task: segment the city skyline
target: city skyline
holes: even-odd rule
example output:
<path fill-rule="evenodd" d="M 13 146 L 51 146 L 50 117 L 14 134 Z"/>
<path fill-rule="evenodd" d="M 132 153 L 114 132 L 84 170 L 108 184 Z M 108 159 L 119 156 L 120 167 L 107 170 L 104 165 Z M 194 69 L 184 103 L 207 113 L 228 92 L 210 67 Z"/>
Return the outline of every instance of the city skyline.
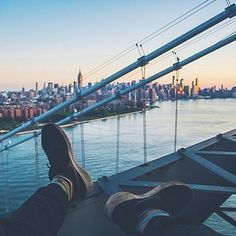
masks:
<path fill-rule="evenodd" d="M 35 83 L 35 88 L 32 88 L 28 91 L 23 88 L 19 91 L 0 92 L 0 120 L 2 119 L 24 121 L 40 115 L 67 100 L 72 99 L 80 89 L 89 88 L 93 85 L 90 83 L 82 88 L 83 78 L 81 71 L 79 71 L 77 81 L 74 81 L 68 85 L 63 86 L 58 83 L 46 82 L 40 90 L 38 82 Z M 201 99 L 224 98 L 236 98 L 236 86 L 231 89 L 226 88 L 222 85 L 217 91 L 216 85 L 210 88 L 201 88 L 200 83 L 197 77 L 192 81 L 191 86 L 185 83 L 184 79 L 179 79 L 173 76 L 170 84 L 159 84 L 155 82 L 144 86 L 122 96 L 120 99 L 112 101 L 103 106 L 103 110 L 110 111 L 108 112 L 115 111 L 122 109 L 127 112 L 127 108 L 129 112 L 134 110 L 146 108 L 148 102 L 151 106 L 157 101 L 173 101 L 177 99 Z M 119 91 L 124 90 L 142 81 L 136 81 L 134 80 L 127 83 L 111 83 L 78 101 L 66 108 L 62 111 L 72 113 L 76 110 L 81 110 L 109 97 L 114 96 Z"/>
<path fill-rule="evenodd" d="M 100 1 L 84 2 L 72 1 L 68 3 L 55 1 L 45 2 L 33 1 L 9 1 L 0 3 L 0 17 L 1 41 L 0 48 L 1 52 L 0 59 L 0 90 L 18 90 L 23 87 L 30 88 L 35 81 L 42 85 L 46 80 L 54 83 L 67 84 L 75 79 L 80 68 L 85 75 L 95 67 L 118 53 L 171 21 L 202 2 L 182 0 L 181 4 L 175 1 L 166 2 L 149 0 L 144 2 L 138 1 L 124 1 L 114 2 Z M 214 84 L 219 88 L 223 83 L 225 87 L 232 88 L 236 83 L 236 77 L 234 68 L 235 54 L 235 42 L 207 56 L 180 70 L 180 75 L 190 84 L 192 79 L 197 77 L 201 79 L 203 87 L 209 87 Z M 165 34 L 160 35 L 143 46 L 146 54 L 152 51 L 199 24 L 223 11 L 227 4 L 223 1 L 217 1 L 185 21 L 178 27 L 173 28 Z M 209 46 L 231 33 L 234 28 L 234 23 L 202 40 L 196 45 L 188 47 L 184 50 L 176 50 L 181 60 Z M 130 54 L 93 75 L 84 79 L 84 83 L 97 82 L 136 60 L 139 56 L 139 51 L 135 50 Z M 152 64 L 147 69 L 145 76 L 149 76 L 174 63 L 174 59 L 170 51 L 168 59 Z M 139 80 L 141 76 L 140 69 L 118 80 L 120 82 L 126 82 L 132 80 Z M 159 79 L 160 83 L 168 83 L 170 76 Z"/>
<path fill-rule="evenodd" d="M 77 78 L 77 82 L 76 80 L 72 81 L 69 81 L 67 85 L 63 83 L 61 84 L 57 81 L 54 82 L 50 81 L 45 81 L 41 84 L 37 81 L 32 84 L 33 85 L 27 88 L 24 86 L 21 88 L 14 90 L 15 89 L 9 90 L 1 90 L 0 88 L 0 93 L 7 92 L 19 92 L 23 90 L 26 91 L 31 91 L 31 90 L 35 91 L 39 91 L 49 87 L 55 88 L 64 87 L 70 87 L 74 89 L 76 86 L 76 90 L 78 88 L 78 84 L 80 84 L 79 88 L 85 89 L 92 86 L 98 82 L 93 83 L 93 82 L 88 81 L 87 84 L 84 83 L 83 78 L 81 71 L 80 69 Z M 208 89 L 212 88 L 216 89 L 220 89 L 224 88 L 229 90 L 235 87 L 236 87 L 236 83 L 231 87 L 226 87 L 223 83 L 218 86 L 214 84 L 211 85 L 206 87 L 198 85 L 200 89 Z M 148 84 L 153 84 L 164 85 L 173 84 L 173 77 L 176 77 L 174 76 L 169 76 L 168 80 L 170 81 L 167 83 L 160 83 L 159 81 L 155 81 Z M 184 81 L 184 85 L 190 86 L 196 79 L 199 81 L 199 78 L 194 78 L 189 80 L 183 79 L 185 78 L 180 78 L 179 81 Z M 130 84 L 135 81 L 135 83 L 139 81 L 134 79 L 132 80 L 123 82 L 117 81 L 112 82 L 111 85 L 120 84 Z M 189 83 L 187 82 L 186 84 L 186 81 L 190 81 Z"/>

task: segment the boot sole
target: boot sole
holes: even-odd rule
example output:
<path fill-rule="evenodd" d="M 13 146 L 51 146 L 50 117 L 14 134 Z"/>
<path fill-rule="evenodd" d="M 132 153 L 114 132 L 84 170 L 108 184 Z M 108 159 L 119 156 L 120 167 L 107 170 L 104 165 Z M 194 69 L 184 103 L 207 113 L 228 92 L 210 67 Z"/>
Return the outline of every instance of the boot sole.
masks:
<path fill-rule="evenodd" d="M 112 214 L 115 208 L 122 203 L 126 201 L 136 200 L 137 202 L 154 196 L 155 195 L 160 194 L 164 194 L 173 189 L 175 190 L 175 195 L 174 193 L 173 199 L 180 197 L 180 198 L 187 194 L 190 196 L 186 199 L 186 203 L 191 199 L 192 195 L 192 190 L 186 185 L 180 182 L 177 182 L 173 181 L 171 182 L 163 183 L 159 185 L 151 190 L 143 194 L 138 195 L 127 192 L 119 192 L 111 196 L 106 203 L 104 210 L 106 215 L 109 219 L 112 219 Z"/>

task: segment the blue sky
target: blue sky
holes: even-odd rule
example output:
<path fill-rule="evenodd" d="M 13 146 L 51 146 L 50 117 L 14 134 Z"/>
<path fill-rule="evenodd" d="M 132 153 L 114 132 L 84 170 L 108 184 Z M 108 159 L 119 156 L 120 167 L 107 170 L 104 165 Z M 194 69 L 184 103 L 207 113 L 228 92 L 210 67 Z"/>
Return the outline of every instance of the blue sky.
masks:
<path fill-rule="evenodd" d="M 85 74 L 95 67 L 146 36 L 202 2 L 197 0 L 161 1 L 148 0 L 144 1 L 138 0 L 89 1 L 59 0 L 38 0 L 24 1 L 0 0 L 0 90 L 11 89 L 32 88 L 37 80 L 40 86 L 45 82 L 50 81 L 68 84 L 75 80 L 79 69 Z M 235 62 L 235 53 L 236 45 L 234 43 L 181 70 L 180 75 L 188 82 L 198 76 L 202 86 L 209 86 L 214 83 L 218 86 L 223 82 L 228 87 L 236 85 Z M 217 0 L 212 4 L 174 28 L 155 38 L 143 46 L 144 50 L 148 53 L 207 19 L 224 10 L 226 4 L 224 0 Z M 137 59 L 139 53 L 135 49 L 133 52 L 90 77 L 86 78 L 85 83 L 98 81 Z M 178 53 L 180 58 L 184 58 L 210 45 L 236 29 L 236 22 L 225 29 Z M 172 64 L 174 59 L 170 56 L 167 60 L 156 64 L 147 71 L 147 75 L 157 72 L 161 69 Z M 140 75 L 139 71 L 119 80 L 124 81 L 134 79 L 139 79 Z M 160 82 L 168 82 L 172 75 L 163 78 Z"/>

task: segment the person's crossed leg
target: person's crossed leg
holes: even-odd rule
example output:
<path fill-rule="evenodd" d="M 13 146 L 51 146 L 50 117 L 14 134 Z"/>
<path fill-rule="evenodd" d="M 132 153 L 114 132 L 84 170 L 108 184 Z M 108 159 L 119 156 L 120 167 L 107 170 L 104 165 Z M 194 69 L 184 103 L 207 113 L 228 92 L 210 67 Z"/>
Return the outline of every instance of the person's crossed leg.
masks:
<path fill-rule="evenodd" d="M 46 124 L 42 130 L 42 146 L 49 160 L 49 178 L 51 182 L 48 186 L 39 189 L 18 209 L 9 217 L 0 220 L 0 236 L 55 236 L 62 225 L 70 203 L 77 201 L 85 196 L 92 191 L 93 185 L 91 178 L 74 160 L 71 145 L 66 135 L 62 129 L 56 125 L 52 124 Z M 203 225 L 198 225 L 183 219 L 176 217 L 176 215 L 192 197 L 192 193 L 191 189 L 182 183 L 170 182 L 157 187 L 143 195 L 136 195 L 125 192 L 116 193 L 108 199 L 105 208 L 105 212 L 106 216 L 130 235 L 159 236 L 175 236 L 180 235 L 195 236 L 199 235 L 204 236 L 215 236 L 220 234 Z M 88 235 L 80 235 L 78 231 L 78 236 L 90 236 Z"/>
<path fill-rule="evenodd" d="M 145 194 L 137 195 L 126 192 L 120 192 L 111 196 L 106 203 L 104 211 L 105 210 L 106 217 L 121 227 L 121 229 L 131 235 L 158 236 L 218 236 L 223 235 L 214 231 L 208 227 L 202 224 L 198 224 L 187 219 L 181 218 L 178 216 L 181 211 L 192 198 L 192 191 L 187 185 L 177 182 L 167 182 L 160 185 Z"/>
<path fill-rule="evenodd" d="M 20 208 L 13 212 L 11 216 L 0 220 L 0 235 L 13 236 L 53 236 L 57 234 L 63 222 L 68 209 L 69 203 L 77 201 L 87 195 L 92 190 L 93 184 L 90 176 L 74 161 L 71 145 L 64 131 L 59 127 L 53 124 L 47 124 L 42 129 L 42 146 L 49 160 L 49 178 L 51 182 L 48 186 L 38 189 Z"/>

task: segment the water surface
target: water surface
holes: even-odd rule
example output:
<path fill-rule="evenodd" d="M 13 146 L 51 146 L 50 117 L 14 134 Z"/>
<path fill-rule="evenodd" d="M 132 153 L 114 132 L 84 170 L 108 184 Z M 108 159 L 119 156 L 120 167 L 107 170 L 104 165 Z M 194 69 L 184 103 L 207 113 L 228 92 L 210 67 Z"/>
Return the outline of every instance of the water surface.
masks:
<path fill-rule="evenodd" d="M 37 138 L 15 147 L 8 152 L 0 153 L 0 213 L 2 214 L 10 212 L 15 209 L 39 187 L 48 184 L 47 170 L 47 159 L 41 147 L 40 138 Z M 216 135 L 236 128 L 236 99 L 216 99 L 212 100 L 195 100 L 179 101 L 178 130 L 177 148 L 186 147 L 194 144 Z M 94 180 L 102 176 L 116 173 L 117 161 L 117 117 L 92 122 L 84 123 L 82 129 L 85 135 L 81 135 L 81 125 L 70 127 L 65 129 L 73 145 L 76 160 L 82 165 L 82 163 Z M 174 148 L 175 112 L 175 102 L 163 102 L 158 104 L 160 108 L 153 109 L 146 112 L 147 148 L 147 159 L 152 160 L 173 152 Z M 127 114 L 120 117 L 119 171 L 127 169 L 143 163 L 144 159 L 143 124 L 143 113 L 137 113 L 135 114 Z M 232 227 L 223 223 L 219 225 L 216 220 L 218 216 L 213 216 L 207 221 L 210 225 L 214 225 L 218 231 L 232 235 L 236 233 Z M 233 195 L 226 204 L 236 207 L 236 199 Z M 26 134 L 11 139 L 10 142 L 14 142 L 26 137 L 31 134 Z M 38 150 L 38 156 L 36 151 L 34 150 Z"/>

